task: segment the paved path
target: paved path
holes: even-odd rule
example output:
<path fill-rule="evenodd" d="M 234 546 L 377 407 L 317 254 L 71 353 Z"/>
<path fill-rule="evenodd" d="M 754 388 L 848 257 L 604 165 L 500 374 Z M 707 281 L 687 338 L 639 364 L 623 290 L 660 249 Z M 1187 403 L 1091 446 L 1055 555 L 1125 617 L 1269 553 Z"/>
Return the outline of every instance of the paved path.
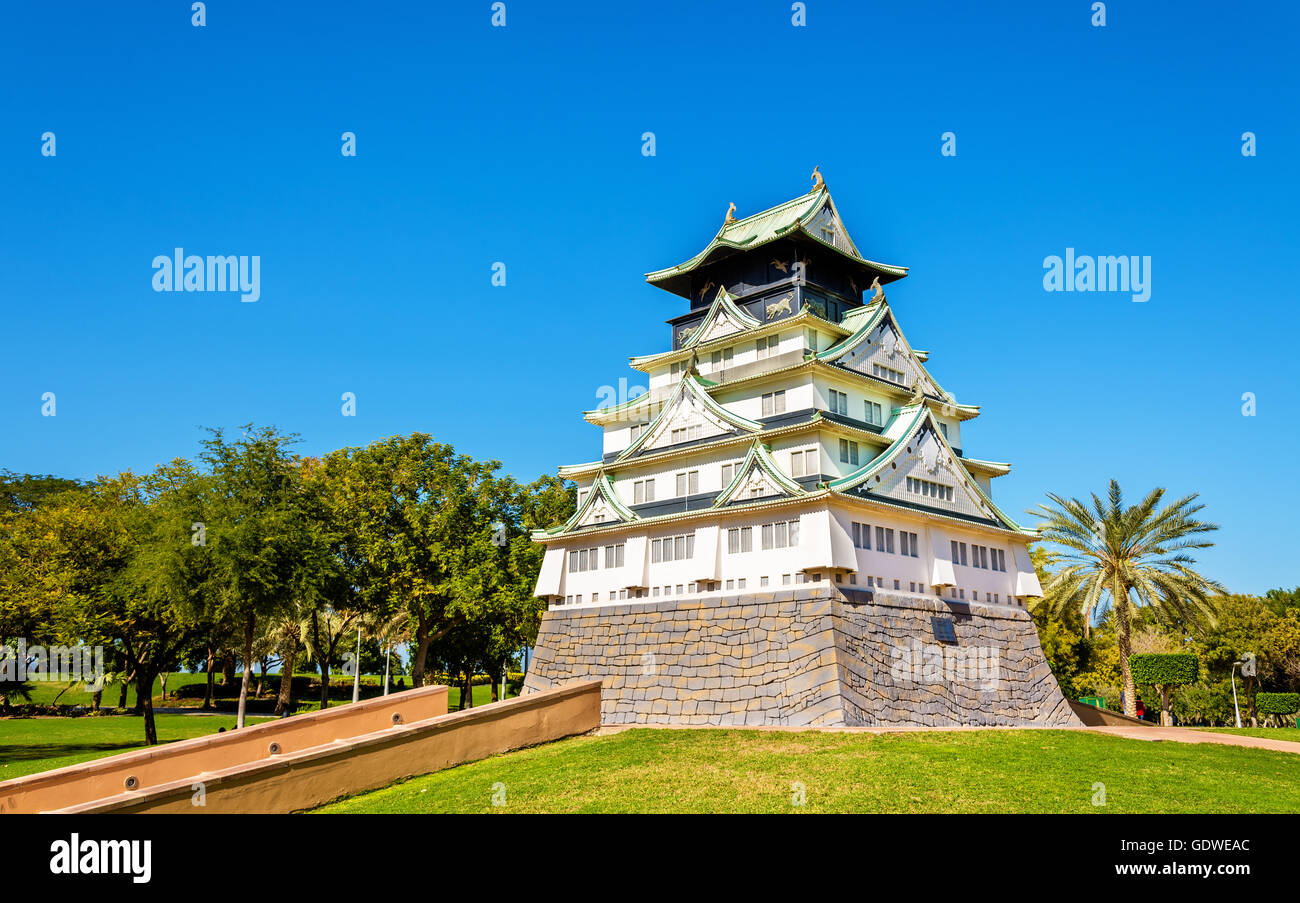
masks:
<path fill-rule="evenodd" d="M 1087 729 L 1092 731 L 1130 739 L 1150 741 L 1168 741 L 1197 744 L 1204 743 L 1250 747 L 1300 754 L 1300 743 L 1289 741 L 1206 731 L 1185 728 L 1121 726 L 1095 726 Z"/>

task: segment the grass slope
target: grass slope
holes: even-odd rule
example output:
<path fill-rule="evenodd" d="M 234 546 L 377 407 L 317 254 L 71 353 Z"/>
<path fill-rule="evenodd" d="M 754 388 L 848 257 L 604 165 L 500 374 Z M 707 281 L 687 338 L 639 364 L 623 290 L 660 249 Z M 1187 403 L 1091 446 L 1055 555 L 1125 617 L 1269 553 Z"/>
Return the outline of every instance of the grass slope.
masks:
<path fill-rule="evenodd" d="M 332 804 L 315 811 L 336 813 L 641 812 L 768 813 L 813 812 L 907 813 L 1300 812 L 1300 755 L 1233 747 L 1128 740 L 1080 731 L 1020 730 L 936 732 L 883 735 L 834 733 L 640 729 L 612 735 L 573 738 L 468 764 Z M 493 803 L 494 785 L 504 786 L 505 806 Z M 1105 806 L 1094 805 L 1098 782 L 1105 785 Z M 804 788 L 805 806 L 792 805 L 799 784 Z"/>
<path fill-rule="evenodd" d="M 140 716 L 114 716 L 70 718 L 30 718 L 0 719 L 0 781 L 78 763 L 143 747 L 144 727 Z M 235 716 L 201 716 L 160 714 L 155 717 L 159 741 L 163 743 L 216 733 L 220 727 L 234 728 Z M 249 723 L 269 720 L 264 718 L 248 718 Z"/>

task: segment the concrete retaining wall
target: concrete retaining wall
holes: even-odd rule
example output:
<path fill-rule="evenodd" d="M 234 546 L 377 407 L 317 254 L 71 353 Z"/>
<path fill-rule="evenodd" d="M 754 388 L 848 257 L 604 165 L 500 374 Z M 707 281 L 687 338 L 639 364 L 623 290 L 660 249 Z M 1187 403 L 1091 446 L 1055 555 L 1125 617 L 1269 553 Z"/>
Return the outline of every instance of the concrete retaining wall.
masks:
<path fill-rule="evenodd" d="M 97 783 L 64 780 L 60 797 L 25 793 L 23 783 L 58 773 L 52 772 L 0 784 L 0 798 L 7 799 L 7 811 L 229 813 L 285 813 L 311 808 L 341 797 L 384 787 L 400 780 L 513 749 L 587 732 L 599 726 L 600 683 L 586 682 L 459 712 L 392 723 L 391 714 L 367 732 L 329 739 L 315 745 L 227 765 L 215 758 L 175 779 L 124 792 L 118 782 L 107 795 Z M 122 774 L 121 760 L 141 753 L 130 753 L 91 763 L 113 775 Z M 441 694 L 441 710 L 446 708 L 445 686 L 391 695 L 386 700 L 398 700 L 412 693 L 427 693 L 431 700 Z M 380 701 L 374 700 L 329 711 L 343 712 Z M 166 754 L 175 743 L 143 752 Z M 289 725 L 303 715 L 274 724 Z M 232 735 L 253 733 L 261 725 Z"/>
<path fill-rule="evenodd" d="M 553 609 L 546 613 L 524 690 L 539 691 L 577 679 L 602 680 L 602 721 L 607 724 L 667 723 L 691 725 L 899 726 L 1008 725 L 1080 726 L 1044 660 L 1029 613 L 1018 607 L 951 603 L 930 597 L 840 592 L 832 587 L 816 586 L 766 593 L 589 608 Z M 936 616 L 953 622 L 956 643 L 938 643 L 931 619 Z"/>

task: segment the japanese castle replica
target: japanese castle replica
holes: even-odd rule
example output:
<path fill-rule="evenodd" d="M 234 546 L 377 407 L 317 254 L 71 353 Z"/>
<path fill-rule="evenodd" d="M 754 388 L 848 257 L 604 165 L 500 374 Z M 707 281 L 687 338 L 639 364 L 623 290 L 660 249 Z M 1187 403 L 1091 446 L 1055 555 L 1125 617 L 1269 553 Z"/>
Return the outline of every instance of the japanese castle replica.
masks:
<path fill-rule="evenodd" d="M 1026 546 L 1035 536 L 996 507 L 991 483 L 1011 466 L 966 455 L 962 432 L 980 408 L 957 402 L 927 370 L 928 353 L 911 347 L 883 290 L 908 270 L 864 258 L 850 236 L 818 171 L 810 193 L 743 219 L 734 218 L 735 204 L 703 251 L 678 266 L 648 274 L 647 281 L 688 301 L 690 309 L 671 320 L 671 349 L 630 359 L 648 378 L 649 391 L 624 403 L 587 412 L 586 419 L 604 430 L 600 459 L 558 469 L 578 486 L 576 513 L 565 524 L 533 535 L 547 547 L 535 594 L 549 602 L 524 688 L 536 690 L 582 679 L 601 679 L 604 723 L 843 725 L 1076 724 L 1041 652 L 1024 600 L 1042 593 Z"/>

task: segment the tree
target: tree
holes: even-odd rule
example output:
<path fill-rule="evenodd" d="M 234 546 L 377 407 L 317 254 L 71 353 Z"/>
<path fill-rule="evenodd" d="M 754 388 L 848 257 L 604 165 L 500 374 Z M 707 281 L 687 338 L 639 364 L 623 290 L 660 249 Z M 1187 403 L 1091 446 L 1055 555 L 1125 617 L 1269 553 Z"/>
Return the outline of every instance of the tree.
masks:
<path fill-rule="evenodd" d="M 166 467 L 145 479 L 129 473 L 99 480 L 93 487 L 73 493 L 63 493 L 39 509 L 37 516 L 45 542 L 41 552 L 44 563 L 42 591 L 49 595 L 58 637 L 69 645 L 82 643 L 114 647 L 135 681 L 138 711 L 143 715 L 146 744 L 157 743 L 152 702 L 153 683 L 161 672 L 174 669 L 192 649 L 194 636 L 175 606 L 175 598 L 163 586 L 152 581 L 150 559 L 141 553 L 158 539 L 158 522 L 150 502 L 157 485 L 171 476 Z"/>
<path fill-rule="evenodd" d="M 1274 719 L 1279 721 L 1286 716 L 1294 716 L 1300 709 L 1300 694 L 1294 693 L 1283 693 L 1261 692 L 1256 695 L 1259 712 Z"/>
<path fill-rule="evenodd" d="M 1196 655 L 1183 653 L 1149 653 L 1131 655 L 1129 662 L 1134 683 L 1155 686 L 1161 698 L 1161 725 L 1172 726 L 1172 719 L 1170 711 L 1170 697 L 1173 689 L 1193 683 L 1197 680 L 1199 672 L 1199 662 Z"/>
<path fill-rule="evenodd" d="M 1279 618 L 1265 601 L 1253 596 L 1233 594 L 1216 599 L 1217 620 L 1206 632 L 1203 644 L 1207 665 L 1212 672 L 1229 680 L 1235 662 L 1241 661 L 1246 653 L 1254 653 L 1256 657 L 1256 672 L 1254 676 L 1237 671 L 1237 677 L 1241 682 L 1247 715 L 1252 725 L 1257 726 L 1255 691 L 1261 683 L 1272 681 L 1279 670 L 1270 641 Z"/>
<path fill-rule="evenodd" d="M 237 727 L 243 728 L 253 661 L 253 647 L 259 621 L 282 615 L 303 586 L 304 561 L 317 560 L 310 547 L 315 537 L 309 527 L 311 506 L 303 484 L 300 462 L 288 450 L 298 437 L 282 434 L 270 427 L 255 429 L 249 424 L 240 439 L 228 442 L 221 429 L 211 429 L 200 458 L 211 469 L 206 505 L 211 514 L 205 525 L 214 578 L 222 590 L 216 598 L 204 600 L 206 618 L 216 622 L 238 624 L 241 632 L 243 671 L 237 711 Z"/>
<path fill-rule="evenodd" d="M 1126 714 L 1136 715 L 1135 688 L 1130 664 L 1132 620 L 1139 606 L 1151 607 L 1159 621 L 1201 627 L 1214 617 L 1212 594 L 1224 592 L 1222 586 L 1191 569 L 1195 560 L 1185 553 L 1213 545 L 1203 536 L 1218 527 L 1194 517 L 1203 508 L 1192 494 L 1160 508 L 1165 489 L 1153 489 L 1140 503 L 1126 508 L 1118 482 L 1111 479 L 1106 501 L 1093 494 L 1091 507 L 1083 501 L 1048 494 L 1050 503 L 1032 512 L 1043 518 L 1038 527 L 1045 541 L 1054 545 L 1056 560 L 1062 564 L 1044 588 L 1044 603 L 1057 612 L 1072 607 L 1080 611 L 1086 628 L 1097 614 L 1113 608 Z"/>
<path fill-rule="evenodd" d="M 334 527 L 338 557 L 354 575 L 344 586 L 357 595 L 346 607 L 387 615 L 406 610 L 414 639 L 412 674 L 414 687 L 424 685 L 430 645 L 456 627 L 470 622 L 500 576 L 499 548 L 492 545 L 496 462 L 479 463 L 419 432 L 407 437 L 392 437 L 361 448 L 342 448 L 323 457 L 318 475 Z"/>

